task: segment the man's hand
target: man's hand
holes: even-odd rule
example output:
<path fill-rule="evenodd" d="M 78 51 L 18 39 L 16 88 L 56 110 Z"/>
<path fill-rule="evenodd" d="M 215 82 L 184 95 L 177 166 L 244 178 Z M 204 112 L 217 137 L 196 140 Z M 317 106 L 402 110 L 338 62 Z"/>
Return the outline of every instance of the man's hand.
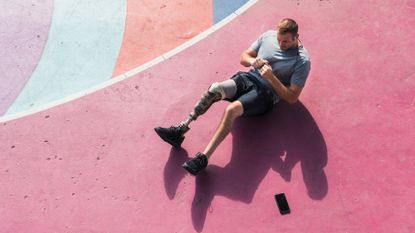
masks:
<path fill-rule="evenodd" d="M 269 80 L 273 79 L 274 77 L 272 70 L 272 67 L 267 63 L 263 65 L 259 70 L 259 71 L 261 75 L 264 79 Z"/>
<path fill-rule="evenodd" d="M 265 64 L 259 71 L 262 77 L 270 83 L 276 93 L 283 99 L 289 103 L 293 104 L 297 101 L 300 94 L 302 90 L 302 87 L 294 84 L 292 84 L 288 87 L 285 87 L 278 78 L 274 75 L 272 71 L 272 67 L 268 64 Z"/>
<path fill-rule="evenodd" d="M 262 68 L 265 64 L 269 64 L 270 63 L 266 60 L 261 58 L 256 58 L 251 64 L 251 66 L 257 69 L 258 69 Z"/>

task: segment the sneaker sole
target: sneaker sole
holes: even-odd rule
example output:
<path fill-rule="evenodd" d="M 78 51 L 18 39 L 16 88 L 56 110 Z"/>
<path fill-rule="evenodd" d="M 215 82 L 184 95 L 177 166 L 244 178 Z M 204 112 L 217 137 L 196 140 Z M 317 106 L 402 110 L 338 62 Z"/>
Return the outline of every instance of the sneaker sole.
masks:
<path fill-rule="evenodd" d="M 184 169 L 192 175 L 195 176 L 199 173 L 197 172 L 196 172 L 187 166 L 185 162 L 182 166 Z"/>

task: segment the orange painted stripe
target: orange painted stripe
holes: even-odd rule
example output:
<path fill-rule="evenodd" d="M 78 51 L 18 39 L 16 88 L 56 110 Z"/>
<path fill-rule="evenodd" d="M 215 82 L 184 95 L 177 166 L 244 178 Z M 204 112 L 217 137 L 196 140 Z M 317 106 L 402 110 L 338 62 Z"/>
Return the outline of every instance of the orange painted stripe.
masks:
<path fill-rule="evenodd" d="M 212 1 L 200 0 L 187 1 L 181 0 L 168 0 L 164 1 L 144 0 L 143 1 L 129 0 L 127 3 L 127 14 L 126 23 L 123 41 L 118 59 L 113 73 L 113 77 L 119 75 L 155 58 L 185 42 L 213 25 L 213 5 Z"/>

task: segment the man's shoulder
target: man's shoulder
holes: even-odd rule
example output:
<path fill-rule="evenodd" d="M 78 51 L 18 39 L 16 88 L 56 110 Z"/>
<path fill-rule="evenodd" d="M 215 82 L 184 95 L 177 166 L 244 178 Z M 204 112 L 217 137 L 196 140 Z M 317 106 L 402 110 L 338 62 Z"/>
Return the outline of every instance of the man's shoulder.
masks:
<path fill-rule="evenodd" d="M 304 46 L 305 45 L 301 45 L 299 48 L 298 53 L 299 51 L 299 60 L 303 62 L 301 63 L 310 63 L 310 58 L 309 54 L 307 50 Z"/>

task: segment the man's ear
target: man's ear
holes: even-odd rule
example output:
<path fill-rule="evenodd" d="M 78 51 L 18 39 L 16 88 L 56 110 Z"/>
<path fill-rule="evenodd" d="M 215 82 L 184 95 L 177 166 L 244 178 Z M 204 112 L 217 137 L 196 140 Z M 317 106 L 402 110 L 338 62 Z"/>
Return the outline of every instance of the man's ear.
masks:
<path fill-rule="evenodd" d="M 295 35 L 294 34 L 292 38 L 294 39 L 292 40 L 295 40 L 299 38 L 299 34 L 298 33 Z"/>

